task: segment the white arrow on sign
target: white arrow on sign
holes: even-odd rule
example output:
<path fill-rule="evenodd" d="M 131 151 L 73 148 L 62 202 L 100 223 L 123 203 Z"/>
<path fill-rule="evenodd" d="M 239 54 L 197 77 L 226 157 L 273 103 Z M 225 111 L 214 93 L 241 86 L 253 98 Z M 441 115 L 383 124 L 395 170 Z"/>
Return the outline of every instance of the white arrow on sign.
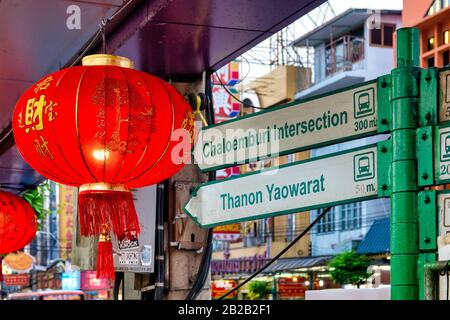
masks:
<path fill-rule="evenodd" d="M 204 128 L 200 132 L 193 152 L 196 163 L 202 171 L 214 170 L 226 167 L 308 149 L 323 145 L 328 145 L 338 142 L 377 133 L 377 110 L 378 106 L 377 97 L 377 81 L 372 81 L 310 99 L 306 99 L 299 103 L 293 103 L 273 108 Z"/>
<path fill-rule="evenodd" d="M 191 198 L 184 208 L 185 212 L 198 224 L 203 227 L 209 227 L 243 221 L 258 219 L 264 217 L 298 212 L 326 206 L 363 200 L 377 197 L 377 146 L 371 146 L 288 164 L 279 167 L 221 180 L 209 182 L 198 186 L 193 192 Z"/>

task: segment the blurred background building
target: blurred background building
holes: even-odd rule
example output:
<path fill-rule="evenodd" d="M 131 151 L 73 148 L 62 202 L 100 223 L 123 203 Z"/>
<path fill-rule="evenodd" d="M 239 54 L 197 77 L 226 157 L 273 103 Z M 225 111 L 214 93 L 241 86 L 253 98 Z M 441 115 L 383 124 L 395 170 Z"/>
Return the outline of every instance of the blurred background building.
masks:
<path fill-rule="evenodd" d="M 260 111 L 247 104 L 262 108 L 269 108 L 274 105 L 296 101 L 374 79 L 390 72 L 394 65 L 394 47 L 395 32 L 402 24 L 401 10 L 387 10 L 349 9 L 336 16 L 330 3 L 326 3 L 311 13 L 309 19 L 315 21 L 312 28 L 299 37 L 295 37 L 294 26 L 272 37 L 267 47 L 252 49 L 240 59 L 242 69 L 256 65 L 266 65 L 271 70 L 262 76 L 242 83 L 247 74 L 241 71 L 240 80 L 233 81 L 237 98 L 245 103 L 240 104 L 242 115 Z M 297 243 L 280 259 L 262 273 L 258 280 L 269 282 L 272 289 L 269 298 L 282 299 L 303 299 L 305 290 L 336 287 L 328 273 L 327 263 L 335 255 L 341 252 L 353 250 L 372 257 L 376 276 L 372 282 L 376 285 L 389 282 L 389 241 L 389 199 L 379 199 L 334 207 L 311 232 Z M 212 277 L 222 288 L 225 284 L 231 288 L 237 285 L 279 252 L 312 222 L 319 212 L 313 211 L 263 219 L 240 224 L 240 237 L 236 235 L 232 240 L 215 237 L 212 266 Z M 218 178 L 262 169 L 277 164 L 288 163 L 373 143 L 388 137 L 384 135 L 334 145 L 239 167 L 225 174 L 219 173 Z M 247 298 L 248 287 L 244 287 L 236 297 Z M 380 268 L 384 269 L 382 280 L 380 275 Z"/>

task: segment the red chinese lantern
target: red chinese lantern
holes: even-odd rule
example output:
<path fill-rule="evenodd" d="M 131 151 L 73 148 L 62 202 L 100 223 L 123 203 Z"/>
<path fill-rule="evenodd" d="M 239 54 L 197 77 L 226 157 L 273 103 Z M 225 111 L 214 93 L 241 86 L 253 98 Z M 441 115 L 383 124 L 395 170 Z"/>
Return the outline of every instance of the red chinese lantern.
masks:
<path fill-rule="evenodd" d="M 6 192 L 0 191 L 0 255 L 6 254 L 20 250 L 32 241 L 36 235 L 37 227 L 36 215 L 34 211 L 27 201 L 17 196 Z"/>
<path fill-rule="evenodd" d="M 183 163 L 173 160 L 172 152 L 179 141 L 172 141 L 172 134 L 177 130 L 187 130 L 192 137 L 194 125 L 194 117 L 190 106 L 174 88 L 159 78 L 133 69 L 131 60 L 122 57 L 107 55 L 94 55 L 83 58 L 83 66 L 67 68 L 47 76 L 28 89 L 17 102 L 13 117 L 13 128 L 16 144 L 23 158 L 37 171 L 47 178 L 63 184 L 79 187 L 78 203 L 81 235 L 86 236 L 100 236 L 97 269 L 98 277 L 113 278 L 112 253 L 109 230 L 120 239 L 136 236 L 140 229 L 130 189 L 154 184 L 170 177 L 183 167 Z"/>

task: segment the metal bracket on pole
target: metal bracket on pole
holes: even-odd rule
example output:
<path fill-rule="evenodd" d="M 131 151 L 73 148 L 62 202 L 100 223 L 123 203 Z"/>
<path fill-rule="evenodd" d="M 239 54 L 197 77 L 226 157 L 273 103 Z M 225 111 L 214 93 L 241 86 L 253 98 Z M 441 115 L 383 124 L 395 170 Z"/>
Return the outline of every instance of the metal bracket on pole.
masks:
<path fill-rule="evenodd" d="M 435 181 L 434 168 L 434 154 L 433 150 L 434 146 L 433 141 L 434 140 L 433 127 L 429 125 L 428 127 L 424 127 L 416 129 L 416 145 L 417 165 L 417 169 L 418 185 L 421 187 L 426 186 L 430 186 L 434 185 Z"/>
<path fill-rule="evenodd" d="M 419 119 L 418 119 L 420 127 L 436 125 L 437 123 L 438 98 L 439 76 L 438 70 L 435 68 L 428 69 L 422 69 L 420 79 L 420 89 L 419 112 Z"/>
<path fill-rule="evenodd" d="M 391 181 L 390 176 L 391 178 L 392 148 L 392 140 L 386 140 L 378 142 L 377 147 L 377 161 L 378 165 L 377 170 L 378 195 L 381 197 L 389 197 L 391 193 L 392 189 Z"/>
<path fill-rule="evenodd" d="M 419 300 L 433 300 L 437 299 L 438 295 L 436 291 L 436 285 L 438 281 L 437 270 L 439 270 L 440 263 L 436 261 L 436 253 L 419 253 L 418 266 L 419 290 Z"/>
<path fill-rule="evenodd" d="M 437 196 L 435 190 L 426 190 L 418 193 L 417 204 L 418 215 L 419 221 L 419 250 L 437 250 Z"/>
<path fill-rule="evenodd" d="M 391 102 L 390 104 L 391 98 L 391 90 L 392 84 L 391 79 L 391 75 L 386 75 L 378 78 L 377 85 L 377 98 L 378 116 L 377 114 L 378 120 L 378 132 L 381 133 L 390 131 L 392 128 L 392 117 Z"/>

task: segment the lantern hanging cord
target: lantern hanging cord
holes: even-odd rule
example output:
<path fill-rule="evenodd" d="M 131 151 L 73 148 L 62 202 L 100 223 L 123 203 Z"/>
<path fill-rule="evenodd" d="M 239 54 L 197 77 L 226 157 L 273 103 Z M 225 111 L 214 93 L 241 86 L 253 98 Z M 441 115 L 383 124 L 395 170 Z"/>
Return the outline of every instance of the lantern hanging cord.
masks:
<path fill-rule="evenodd" d="M 199 95 L 197 95 L 196 98 L 196 105 L 194 111 L 193 110 L 194 115 L 198 115 L 200 118 L 204 126 L 208 126 L 208 122 L 207 121 L 203 115 L 200 109 L 201 107 L 201 99 Z"/>
<path fill-rule="evenodd" d="M 221 296 L 218 300 L 221 300 L 239 289 L 259 274 L 267 268 L 272 264 L 286 252 L 297 242 L 312 229 L 312 227 L 322 219 L 324 215 L 330 211 L 332 207 L 328 207 L 323 210 L 311 224 L 301 233 L 286 247 L 266 264 L 260 269 L 254 273 L 248 278 L 241 283 L 233 289 L 229 291 L 225 294 Z"/>
<path fill-rule="evenodd" d="M 100 24 L 100 28 L 96 32 L 90 39 L 80 53 L 76 57 L 72 62 L 68 62 L 64 67 L 64 68 L 68 67 L 72 67 L 78 64 L 85 55 L 93 49 L 98 43 L 99 37 L 102 36 L 104 45 L 103 51 L 106 52 L 106 24 L 109 22 L 114 20 L 126 10 L 129 8 L 134 8 L 132 7 L 139 3 L 142 1 L 136 1 L 130 0 L 125 4 L 118 9 L 110 18 L 103 18 Z"/>
<path fill-rule="evenodd" d="M 102 53 L 105 54 L 107 53 L 106 38 L 106 26 L 109 20 L 108 18 L 103 18 L 101 22 L 99 26 L 100 26 L 100 31 L 102 38 Z"/>

